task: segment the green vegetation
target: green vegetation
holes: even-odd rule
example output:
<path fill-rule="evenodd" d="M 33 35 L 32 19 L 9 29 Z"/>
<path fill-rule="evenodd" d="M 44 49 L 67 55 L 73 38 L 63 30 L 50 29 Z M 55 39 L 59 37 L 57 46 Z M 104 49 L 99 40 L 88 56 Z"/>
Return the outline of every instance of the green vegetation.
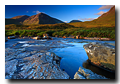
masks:
<path fill-rule="evenodd" d="M 64 23 L 60 24 L 55 24 L 39 25 L 14 25 L 16 24 L 6 25 L 5 27 L 6 31 L 5 29 L 5 34 L 6 36 L 19 35 L 20 37 L 23 36 L 41 36 L 41 38 L 44 33 L 48 33 L 51 36 L 55 36 L 57 35 L 62 36 L 66 35 L 64 36 L 75 35 L 73 36 L 79 35 L 83 37 L 99 37 L 108 38 L 115 39 L 115 27 L 101 27 L 93 28 L 95 27 L 90 28 L 80 27 L 75 27 L 72 25 L 67 24 Z"/>

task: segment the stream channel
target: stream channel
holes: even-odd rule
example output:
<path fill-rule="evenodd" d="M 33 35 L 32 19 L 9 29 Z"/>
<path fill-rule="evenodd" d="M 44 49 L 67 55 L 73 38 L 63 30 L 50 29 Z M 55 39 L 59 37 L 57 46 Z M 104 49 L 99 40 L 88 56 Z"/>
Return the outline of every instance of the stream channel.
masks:
<path fill-rule="evenodd" d="M 87 69 L 89 69 L 94 72 L 100 75 L 102 75 L 108 78 L 112 78 L 111 79 L 115 77 L 114 74 L 101 69 L 90 64 L 89 65 L 88 58 L 88 57 L 83 46 L 84 45 L 91 42 L 97 42 L 111 44 L 109 45 L 115 46 L 115 41 L 106 41 L 90 40 L 80 39 L 64 38 L 54 38 L 53 36 L 53 40 L 48 40 L 44 39 L 40 40 L 30 39 L 29 38 L 23 39 L 18 38 L 16 39 L 10 39 L 6 42 L 5 43 L 5 48 L 16 48 L 14 49 L 24 48 L 28 51 L 36 50 L 37 51 L 43 50 L 44 51 L 54 52 L 56 55 L 62 58 L 60 62 L 60 68 L 66 72 L 67 72 L 67 73 L 70 77 L 72 79 L 74 78 L 74 74 L 78 71 L 79 67 L 83 67 Z"/>

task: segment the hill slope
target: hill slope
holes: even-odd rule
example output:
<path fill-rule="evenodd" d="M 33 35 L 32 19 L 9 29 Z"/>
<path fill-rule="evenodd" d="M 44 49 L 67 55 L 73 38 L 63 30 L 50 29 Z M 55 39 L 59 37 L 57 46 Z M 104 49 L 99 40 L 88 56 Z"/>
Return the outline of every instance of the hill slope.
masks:
<path fill-rule="evenodd" d="M 17 16 L 10 18 L 12 19 L 16 19 L 20 21 L 21 22 L 22 22 L 26 19 L 30 17 L 31 16 L 24 15 L 20 15 L 22 16 Z"/>
<path fill-rule="evenodd" d="M 96 19 L 92 21 L 80 22 L 72 23 L 68 23 L 71 25 L 78 27 L 89 27 L 87 28 L 94 27 L 115 27 L 115 6 L 114 6 L 106 13 L 105 13 Z"/>
<path fill-rule="evenodd" d="M 57 19 L 51 17 L 43 13 L 38 13 L 40 14 L 34 15 L 26 19 L 23 23 L 24 24 L 50 24 L 63 23 L 63 22 Z"/>
<path fill-rule="evenodd" d="M 92 21 L 95 21 L 99 23 L 110 23 L 115 24 L 115 6 L 114 6 L 106 13 L 105 13 L 99 17 L 98 18 L 98 19 Z"/>

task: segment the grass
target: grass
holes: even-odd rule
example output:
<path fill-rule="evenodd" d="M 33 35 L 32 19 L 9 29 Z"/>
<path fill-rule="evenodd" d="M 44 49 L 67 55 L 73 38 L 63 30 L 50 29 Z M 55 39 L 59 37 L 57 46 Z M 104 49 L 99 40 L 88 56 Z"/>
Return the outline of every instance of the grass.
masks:
<path fill-rule="evenodd" d="M 6 25 L 5 27 L 6 31 L 5 29 L 5 34 L 6 36 L 19 35 L 20 37 L 23 36 L 41 36 L 41 38 L 44 33 L 48 33 L 50 36 L 54 36 L 58 35 L 60 36 L 64 36 L 75 35 L 73 36 L 79 35 L 83 37 L 99 37 L 108 38 L 115 39 L 115 27 L 100 27 L 96 28 L 92 27 L 93 28 L 79 27 L 75 27 L 68 24 L 66 24 L 62 23 L 64 24 L 60 24 L 46 25 L 14 25 L 16 24 Z"/>

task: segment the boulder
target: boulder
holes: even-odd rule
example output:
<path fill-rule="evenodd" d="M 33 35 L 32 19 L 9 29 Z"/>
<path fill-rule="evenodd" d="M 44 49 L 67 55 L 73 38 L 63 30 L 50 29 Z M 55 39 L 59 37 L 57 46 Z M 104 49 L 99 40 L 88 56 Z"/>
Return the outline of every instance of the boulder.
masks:
<path fill-rule="evenodd" d="M 67 36 L 63 36 L 62 38 L 67 38 Z"/>
<path fill-rule="evenodd" d="M 66 38 L 75 38 L 75 36 L 71 35 L 68 37 Z"/>
<path fill-rule="evenodd" d="M 15 39 L 17 37 L 13 36 L 8 36 L 8 39 Z"/>
<path fill-rule="evenodd" d="M 88 69 L 82 68 L 84 67 L 79 67 L 79 70 L 75 73 L 74 78 L 75 79 L 108 79 L 106 77 L 99 75 L 95 73 Z"/>
<path fill-rule="evenodd" d="M 38 35 L 37 37 L 33 37 L 33 39 L 39 40 L 40 38 Z"/>
<path fill-rule="evenodd" d="M 77 34 L 76 39 L 79 39 L 80 36 L 78 35 Z"/>
<path fill-rule="evenodd" d="M 112 39 L 108 38 L 101 38 L 99 40 L 105 41 L 104 40 L 106 41 L 107 39 L 108 41 Z"/>
<path fill-rule="evenodd" d="M 86 44 L 83 46 L 88 56 L 90 63 L 99 67 L 108 71 L 113 72 L 115 71 L 115 46 L 114 46 L 107 44 L 100 43 L 96 42 L 91 42 L 93 43 Z"/>
<path fill-rule="evenodd" d="M 50 35 L 48 34 L 43 34 L 43 38 L 45 35 L 46 37 Z"/>
<path fill-rule="evenodd" d="M 43 39 L 53 39 L 48 35 L 50 34 L 43 34 Z"/>

